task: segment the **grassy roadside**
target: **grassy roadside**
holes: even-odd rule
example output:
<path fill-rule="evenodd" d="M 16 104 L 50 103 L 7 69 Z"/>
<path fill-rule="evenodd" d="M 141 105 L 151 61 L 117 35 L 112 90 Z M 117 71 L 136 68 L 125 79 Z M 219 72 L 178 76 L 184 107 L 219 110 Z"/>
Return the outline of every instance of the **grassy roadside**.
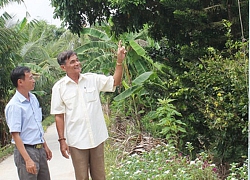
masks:
<path fill-rule="evenodd" d="M 8 157 L 8 156 L 13 154 L 14 146 L 13 144 L 10 144 L 4 147 L 0 148 L 0 162 L 1 162 Z M 46 132 L 47 128 L 54 122 L 54 116 L 51 115 L 47 117 L 43 120 L 42 124 L 45 132 Z"/>

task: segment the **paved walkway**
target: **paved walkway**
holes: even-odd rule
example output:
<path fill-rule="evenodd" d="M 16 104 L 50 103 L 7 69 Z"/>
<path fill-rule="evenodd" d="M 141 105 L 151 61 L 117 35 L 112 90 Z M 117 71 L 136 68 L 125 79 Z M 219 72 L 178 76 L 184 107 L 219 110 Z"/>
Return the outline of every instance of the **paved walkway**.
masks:
<path fill-rule="evenodd" d="M 51 175 L 51 180 L 73 180 L 75 179 L 73 167 L 71 161 L 71 159 L 67 159 L 62 156 L 59 148 L 59 144 L 57 140 L 58 138 L 55 123 L 48 127 L 48 128 L 45 134 L 45 138 L 48 145 L 53 154 L 52 159 L 48 162 Z M 18 177 L 16 167 L 14 164 L 13 155 L 12 155 L 0 163 L 0 180 L 18 180 Z"/>

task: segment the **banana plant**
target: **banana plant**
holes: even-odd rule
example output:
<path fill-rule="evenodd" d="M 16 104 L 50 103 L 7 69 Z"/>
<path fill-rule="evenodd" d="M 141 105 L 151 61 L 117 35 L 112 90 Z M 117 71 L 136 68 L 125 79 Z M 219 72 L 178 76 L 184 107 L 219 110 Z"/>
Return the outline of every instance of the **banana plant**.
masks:
<path fill-rule="evenodd" d="M 34 93 L 37 94 L 41 104 L 44 108 L 44 114 L 49 114 L 50 100 L 50 95 L 51 89 L 54 83 L 60 78 L 64 75 L 59 66 L 56 58 L 59 53 L 67 49 L 72 49 L 78 47 L 82 42 L 80 38 L 76 35 L 74 35 L 67 30 L 50 25 L 43 21 L 27 22 L 26 17 L 16 26 L 15 30 L 21 35 L 21 47 L 19 53 L 23 60 L 18 64 L 30 67 L 36 79 L 36 85 Z"/>
<path fill-rule="evenodd" d="M 146 32 L 141 32 L 136 34 L 130 33 L 126 33 L 120 36 L 120 38 L 125 46 L 128 52 L 125 60 L 123 64 L 124 71 L 122 85 L 121 89 L 124 90 L 113 99 L 121 104 L 124 103 L 124 109 L 136 120 L 136 124 L 140 127 L 140 115 L 141 111 L 139 105 L 145 106 L 145 101 L 150 101 L 149 98 L 141 98 L 147 96 L 147 92 L 143 85 L 146 81 L 157 76 L 156 71 L 162 72 L 163 65 L 155 63 L 153 61 L 147 54 L 143 47 L 148 45 Z M 118 40 L 113 39 L 103 30 L 100 26 L 99 28 L 84 28 L 81 32 L 81 36 L 84 37 L 84 41 L 85 43 L 81 46 L 75 49 L 82 63 L 83 71 L 86 72 L 92 71 L 107 74 L 113 74 L 114 69 L 116 61 L 116 52 L 117 48 Z M 142 41 L 144 45 L 139 45 Z"/>
<path fill-rule="evenodd" d="M 111 72 L 115 64 L 115 58 L 114 58 L 117 46 L 107 35 L 106 33 L 100 30 L 93 28 L 84 28 L 81 32 L 81 37 L 83 37 L 83 45 L 75 49 L 74 51 L 77 52 L 79 58 L 82 64 L 83 71 L 86 72 L 93 72 L 108 74 Z"/>
<path fill-rule="evenodd" d="M 140 102 L 140 98 L 142 95 L 146 95 L 147 93 L 143 87 L 143 83 L 150 78 L 151 75 L 155 73 L 151 72 L 145 72 L 137 77 L 136 79 L 132 81 L 132 85 L 131 87 L 124 81 L 122 81 L 123 87 L 125 87 L 125 90 L 119 94 L 119 95 L 114 98 L 115 101 L 122 101 L 126 102 L 126 101 L 125 100 L 126 98 L 130 100 L 129 101 L 128 100 L 127 103 L 131 105 L 130 107 L 132 107 L 131 110 L 134 113 L 137 126 L 141 129 L 141 125 L 139 115 L 140 117 L 140 111 L 138 107 L 138 103 Z"/>

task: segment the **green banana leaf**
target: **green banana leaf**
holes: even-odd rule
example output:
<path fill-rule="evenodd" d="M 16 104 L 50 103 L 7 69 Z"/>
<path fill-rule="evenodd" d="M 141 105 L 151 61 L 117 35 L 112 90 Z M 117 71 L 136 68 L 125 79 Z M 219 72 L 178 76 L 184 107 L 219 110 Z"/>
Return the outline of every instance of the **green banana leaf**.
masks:
<path fill-rule="evenodd" d="M 83 30 L 81 32 L 82 35 L 89 35 L 93 37 L 95 37 L 101 40 L 107 41 L 111 40 L 110 39 L 105 32 L 92 28 L 83 28 Z"/>
<path fill-rule="evenodd" d="M 143 87 L 142 85 L 144 81 L 145 82 L 153 73 L 154 72 L 146 72 L 144 73 L 139 76 L 134 80 L 132 82 L 133 86 L 131 87 L 130 87 L 124 91 L 114 98 L 115 102 L 116 101 L 122 100 L 130 96 L 135 93 L 140 91 Z"/>

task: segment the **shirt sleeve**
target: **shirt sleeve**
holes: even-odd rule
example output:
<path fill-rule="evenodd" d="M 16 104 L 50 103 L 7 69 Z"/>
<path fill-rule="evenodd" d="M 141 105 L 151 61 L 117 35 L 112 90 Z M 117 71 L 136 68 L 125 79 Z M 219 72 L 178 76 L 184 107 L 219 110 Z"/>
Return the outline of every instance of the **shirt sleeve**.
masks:
<path fill-rule="evenodd" d="M 21 132 L 22 122 L 22 118 L 21 120 L 22 115 L 21 108 L 15 105 L 11 105 L 7 107 L 5 114 L 6 114 L 6 118 L 7 122 L 10 132 Z"/>
<path fill-rule="evenodd" d="M 114 80 L 113 76 L 97 75 L 97 86 L 99 90 L 99 91 L 110 92 L 114 92 L 116 88 L 114 85 Z"/>
<path fill-rule="evenodd" d="M 62 100 L 60 92 L 60 89 L 58 85 L 55 85 L 52 89 L 51 104 L 51 109 L 50 113 L 53 114 L 64 114 L 65 112 L 65 106 Z"/>

